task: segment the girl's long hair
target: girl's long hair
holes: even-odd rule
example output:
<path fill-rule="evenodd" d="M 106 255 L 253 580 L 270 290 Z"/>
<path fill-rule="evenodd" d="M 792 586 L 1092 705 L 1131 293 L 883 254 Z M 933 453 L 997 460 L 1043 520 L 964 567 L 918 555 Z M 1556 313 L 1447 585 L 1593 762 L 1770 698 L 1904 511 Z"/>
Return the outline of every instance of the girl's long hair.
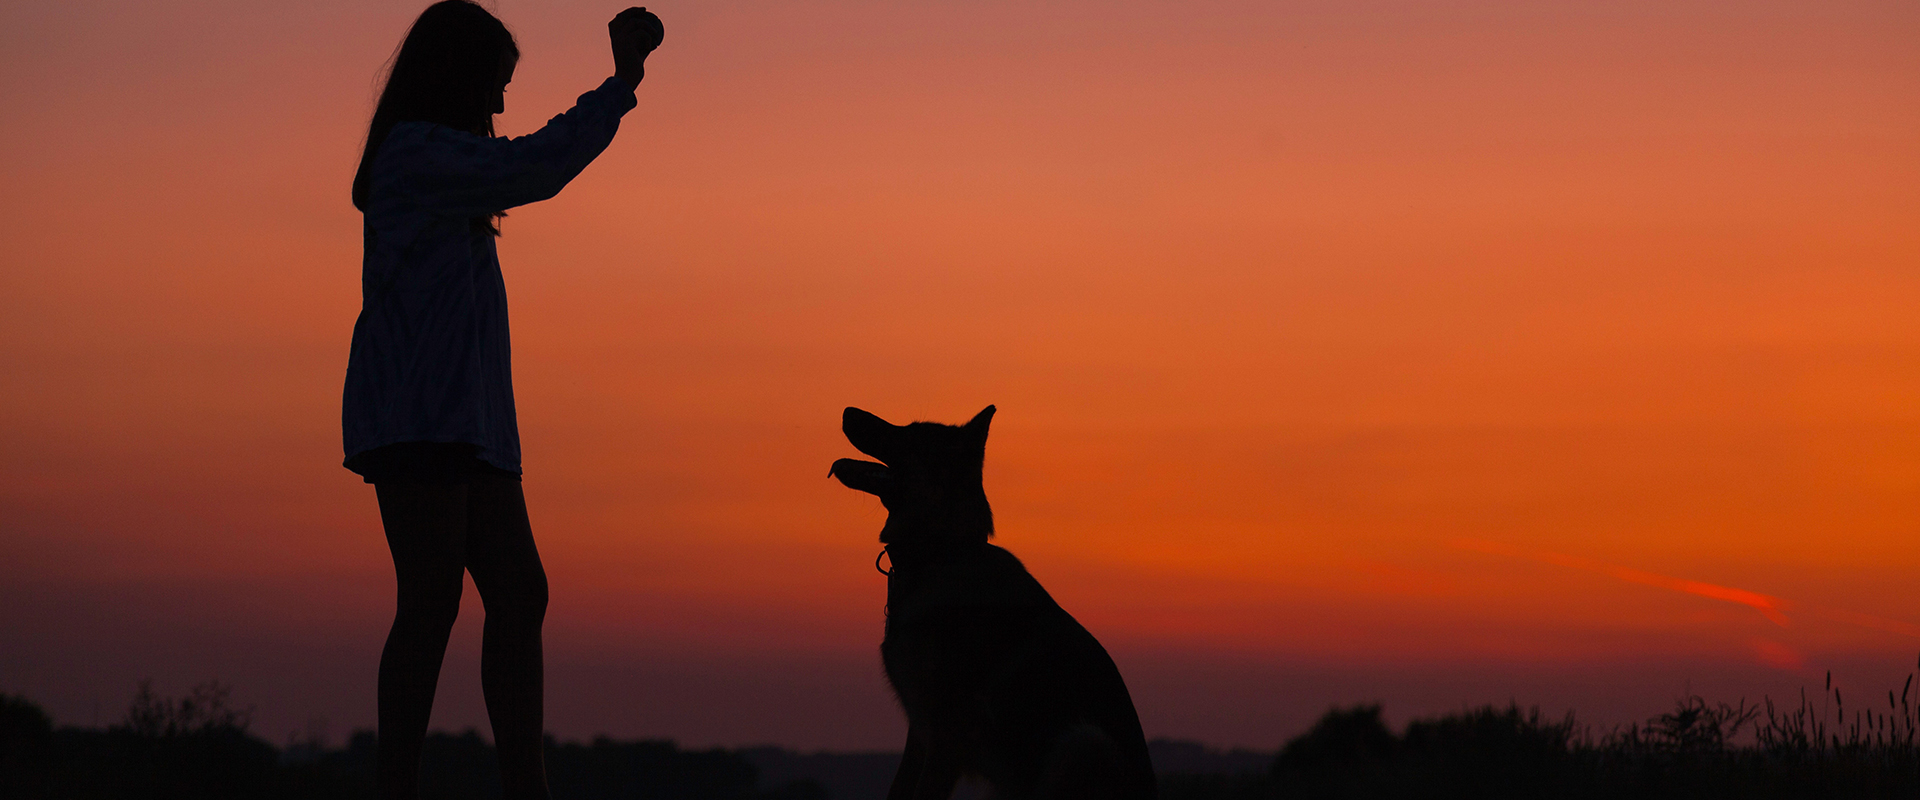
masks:
<path fill-rule="evenodd" d="M 363 152 L 352 186 L 352 201 L 363 213 L 367 207 L 371 168 L 383 142 L 397 122 L 424 121 L 484 136 L 493 136 L 493 104 L 503 66 L 518 60 L 519 51 L 512 35 L 496 17 L 470 0 L 443 0 L 428 7 L 413 24 L 391 63 L 389 74 L 371 120 Z M 475 218 L 475 227 L 498 236 L 497 219 L 505 214 Z"/>

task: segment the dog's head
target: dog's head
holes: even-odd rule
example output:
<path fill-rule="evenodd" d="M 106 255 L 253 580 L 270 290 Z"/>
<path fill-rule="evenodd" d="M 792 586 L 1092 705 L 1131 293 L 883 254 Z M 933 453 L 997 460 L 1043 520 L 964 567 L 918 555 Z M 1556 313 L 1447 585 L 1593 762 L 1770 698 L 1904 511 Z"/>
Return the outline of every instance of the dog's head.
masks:
<path fill-rule="evenodd" d="M 864 410 L 848 407 L 843 414 L 843 432 L 856 448 L 879 462 L 843 458 L 834 463 L 829 473 L 848 487 L 877 495 L 890 514 L 880 538 L 886 544 L 984 542 L 992 533 L 991 513 L 982 484 L 984 449 L 995 407 L 989 405 L 964 426 L 954 426 L 928 422 L 894 425 Z"/>

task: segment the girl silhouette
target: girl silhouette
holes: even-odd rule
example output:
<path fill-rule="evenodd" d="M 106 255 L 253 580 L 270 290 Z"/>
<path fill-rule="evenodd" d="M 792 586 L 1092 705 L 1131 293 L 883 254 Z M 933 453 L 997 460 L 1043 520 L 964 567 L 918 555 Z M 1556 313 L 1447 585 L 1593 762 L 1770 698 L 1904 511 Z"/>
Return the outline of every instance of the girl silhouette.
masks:
<path fill-rule="evenodd" d="M 382 798 L 416 798 L 420 755 L 442 660 L 459 605 L 464 571 L 471 574 L 485 608 L 481 677 L 507 799 L 548 797 L 542 751 L 543 687 L 541 629 L 549 593 L 525 507 L 511 378 L 506 297 L 494 242 L 504 210 L 553 196 L 609 145 L 644 73 L 644 60 L 664 37 L 661 22 L 642 8 L 628 8 L 609 23 L 615 74 L 537 132 L 517 139 L 493 138 L 493 124 L 520 53 L 500 20 L 467 0 L 447 0 L 428 7 L 411 27 L 394 60 L 372 119 L 352 190 L 353 203 L 364 213 L 363 309 L 354 328 L 343 401 L 344 464 L 374 486 L 397 577 L 397 612 L 380 661 L 378 688 L 378 779 Z"/>

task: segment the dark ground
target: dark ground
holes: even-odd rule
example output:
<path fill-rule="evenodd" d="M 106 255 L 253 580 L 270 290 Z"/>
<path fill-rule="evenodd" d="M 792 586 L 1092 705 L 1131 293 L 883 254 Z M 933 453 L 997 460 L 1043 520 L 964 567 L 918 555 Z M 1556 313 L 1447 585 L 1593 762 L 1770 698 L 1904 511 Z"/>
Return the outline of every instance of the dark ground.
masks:
<path fill-rule="evenodd" d="M 1399 733 L 1383 724 L 1377 705 L 1333 710 L 1277 753 L 1213 750 L 1197 743 L 1159 740 L 1150 745 L 1164 800 L 1269 800 L 1295 798 L 1920 798 L 1920 756 L 1911 676 L 1903 689 L 1888 692 L 1886 707 L 1848 708 L 1831 689 L 1816 703 L 1802 698 L 1798 708 L 1713 704 L 1694 696 L 1642 724 L 1596 734 L 1569 718 L 1552 720 L 1515 708 L 1484 707 L 1412 722 Z M 207 683 L 183 699 L 158 698 L 144 688 L 122 722 L 106 729 L 56 728 L 37 706 L 23 698 L 0 694 L 0 800 L 120 798 L 273 798 L 325 800 L 373 797 L 374 734 L 357 732 L 339 749 L 300 742 L 278 747 L 247 732 L 247 714 L 227 707 L 225 688 Z M 797 753 L 773 747 L 685 750 L 668 741 L 547 742 L 552 795 L 560 800 L 878 800 L 884 797 L 898 753 Z M 500 794 L 491 745 L 471 731 L 430 736 L 423 757 L 423 798 L 498 798 Z"/>

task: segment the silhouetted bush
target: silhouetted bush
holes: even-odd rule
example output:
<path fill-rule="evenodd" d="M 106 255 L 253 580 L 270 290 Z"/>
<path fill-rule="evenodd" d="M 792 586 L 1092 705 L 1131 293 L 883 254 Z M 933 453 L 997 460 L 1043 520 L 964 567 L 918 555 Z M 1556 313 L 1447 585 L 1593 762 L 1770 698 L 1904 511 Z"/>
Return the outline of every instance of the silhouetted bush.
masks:
<path fill-rule="evenodd" d="M 1543 721 L 1537 710 L 1525 712 L 1511 705 L 1505 709 L 1483 707 L 1428 720 L 1418 720 L 1409 725 L 1402 744 L 1402 763 L 1396 766 L 1407 796 L 1536 797 L 1564 796 L 1571 787 L 1575 765 L 1571 749 L 1575 725 L 1571 716 L 1559 722 Z"/>
<path fill-rule="evenodd" d="M 1376 797 L 1391 785 L 1388 771 L 1398 753 L 1400 742 L 1382 721 L 1380 705 L 1369 705 L 1329 711 L 1306 733 L 1287 743 L 1274 760 L 1273 773 L 1276 783 L 1292 791 L 1330 798 Z"/>
<path fill-rule="evenodd" d="M 53 750 L 53 728 L 50 718 L 38 706 L 22 698 L 0 693 L 0 797 L 25 797 L 42 795 L 46 792 L 44 768 Z"/>

